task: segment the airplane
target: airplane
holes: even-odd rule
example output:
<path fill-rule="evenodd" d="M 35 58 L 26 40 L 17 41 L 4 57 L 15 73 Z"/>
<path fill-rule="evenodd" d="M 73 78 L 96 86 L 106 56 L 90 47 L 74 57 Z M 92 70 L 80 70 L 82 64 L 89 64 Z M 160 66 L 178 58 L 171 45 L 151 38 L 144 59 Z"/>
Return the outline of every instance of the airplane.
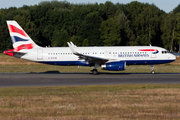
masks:
<path fill-rule="evenodd" d="M 113 71 L 122 71 L 126 69 L 126 65 L 151 65 L 151 73 L 153 74 L 155 73 L 153 65 L 158 64 L 170 63 L 176 60 L 176 57 L 165 49 L 160 47 L 152 46 L 118 46 L 104 47 L 106 46 L 100 47 L 78 47 L 71 42 L 67 42 L 67 43 L 69 47 L 41 47 L 36 44 L 20 26 L 17 22 L 13 20 L 8 20 L 7 24 L 12 42 L 13 45 L 13 49 L 4 51 L 4 54 L 7 55 L 27 60 L 34 61 L 38 63 L 51 64 L 49 65 L 71 66 L 94 66 L 94 68 L 91 72 L 95 75 L 98 74 L 97 68 L 100 67 L 104 70 Z"/>

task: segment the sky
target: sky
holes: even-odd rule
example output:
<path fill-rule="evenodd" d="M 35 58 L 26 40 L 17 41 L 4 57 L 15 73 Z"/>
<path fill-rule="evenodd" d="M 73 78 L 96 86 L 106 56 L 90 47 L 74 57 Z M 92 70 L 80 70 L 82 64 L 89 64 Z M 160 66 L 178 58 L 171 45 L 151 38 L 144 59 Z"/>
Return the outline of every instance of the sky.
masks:
<path fill-rule="evenodd" d="M 67 2 L 74 3 L 74 4 L 83 3 L 96 3 L 97 1 L 98 5 L 100 3 L 105 3 L 107 1 L 111 1 L 113 3 L 119 3 L 117 2 L 125 4 L 129 3 L 133 1 L 137 1 L 139 2 L 152 4 L 152 3 L 154 4 L 160 9 L 166 12 L 167 13 L 169 13 L 170 12 L 180 4 L 180 0 L 67 0 Z M 4 0 L 0 2 L 0 8 L 18 7 L 22 7 L 24 5 L 29 5 L 27 6 L 33 5 L 37 5 L 42 1 L 52 1 L 50 0 Z M 57 0 L 59 1 L 61 0 Z"/>

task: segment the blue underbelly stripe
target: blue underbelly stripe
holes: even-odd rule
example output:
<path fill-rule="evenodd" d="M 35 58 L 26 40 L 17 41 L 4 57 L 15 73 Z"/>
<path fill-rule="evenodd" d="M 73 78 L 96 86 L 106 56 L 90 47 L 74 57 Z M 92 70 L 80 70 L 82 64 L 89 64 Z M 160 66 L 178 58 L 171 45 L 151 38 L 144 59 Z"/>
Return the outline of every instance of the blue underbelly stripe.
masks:
<path fill-rule="evenodd" d="M 169 63 L 175 61 L 173 60 L 126 60 L 125 63 L 126 61 L 126 65 L 145 65 L 160 64 Z M 36 62 L 41 63 L 55 65 L 70 66 L 74 66 L 78 65 L 83 66 L 89 66 L 88 62 L 78 61 L 38 61 Z"/>

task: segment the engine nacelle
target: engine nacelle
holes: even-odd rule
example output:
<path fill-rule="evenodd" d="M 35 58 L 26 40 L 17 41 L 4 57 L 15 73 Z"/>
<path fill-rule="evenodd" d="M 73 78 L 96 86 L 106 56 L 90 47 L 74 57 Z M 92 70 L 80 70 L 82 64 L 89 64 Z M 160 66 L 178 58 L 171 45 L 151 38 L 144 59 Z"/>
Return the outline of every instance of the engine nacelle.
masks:
<path fill-rule="evenodd" d="M 125 70 L 126 66 L 126 62 L 124 61 L 117 61 L 115 62 L 111 62 L 104 64 L 106 65 L 101 65 L 101 67 L 103 70 L 116 71 L 121 71 Z"/>

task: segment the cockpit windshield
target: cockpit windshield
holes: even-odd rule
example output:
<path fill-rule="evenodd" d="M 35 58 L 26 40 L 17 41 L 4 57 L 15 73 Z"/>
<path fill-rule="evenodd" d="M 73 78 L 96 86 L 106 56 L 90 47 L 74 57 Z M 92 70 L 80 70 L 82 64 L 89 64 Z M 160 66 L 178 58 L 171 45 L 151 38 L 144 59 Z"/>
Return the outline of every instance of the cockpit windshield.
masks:
<path fill-rule="evenodd" d="M 167 51 L 162 51 L 162 54 L 166 54 L 170 52 Z"/>

